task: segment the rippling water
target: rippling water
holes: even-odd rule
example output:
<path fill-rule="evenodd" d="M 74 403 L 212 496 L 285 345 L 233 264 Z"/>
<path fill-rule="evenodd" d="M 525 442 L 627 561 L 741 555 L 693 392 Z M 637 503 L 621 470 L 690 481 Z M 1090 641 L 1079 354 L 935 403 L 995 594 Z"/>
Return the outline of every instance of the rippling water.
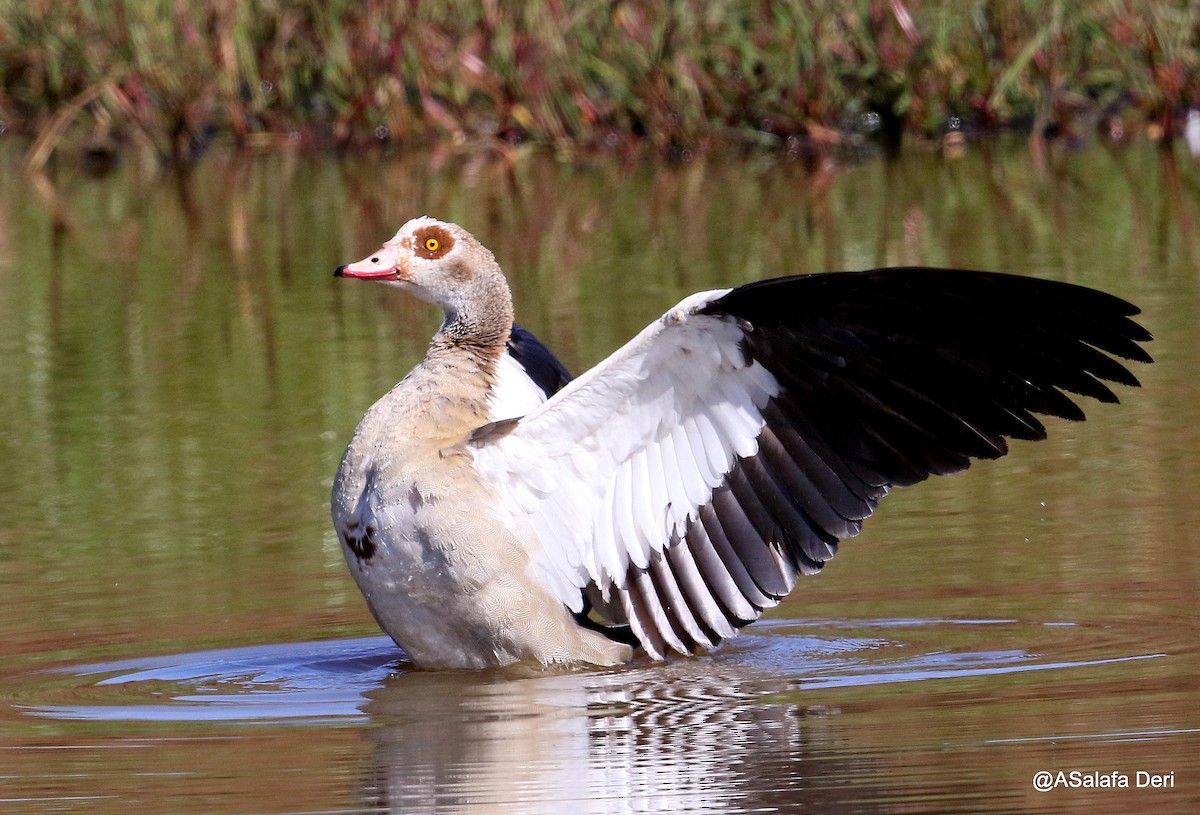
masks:
<path fill-rule="evenodd" d="M 1097 149 L 1054 156 L 1042 167 L 1018 144 L 947 161 L 927 155 L 821 171 L 752 161 L 572 167 L 532 156 L 511 166 L 472 160 L 213 156 L 189 174 L 154 173 L 131 158 L 102 180 L 62 167 L 55 178 L 29 183 L 10 152 L 0 179 L 0 476 L 0 812 L 819 812 L 1193 811 L 1200 798 L 1200 556 L 1197 552 L 1200 371 L 1200 166 L 1166 151 Z M 707 657 L 605 671 L 544 675 L 520 671 L 450 674 L 416 673 L 369 619 L 328 526 L 327 494 L 337 460 L 361 411 L 419 358 L 438 317 L 395 292 L 329 278 L 333 265 L 362 256 L 409 217 L 423 212 L 462 222 L 493 249 L 513 280 L 519 316 L 579 372 L 690 291 L 778 274 L 918 262 L 1017 271 L 1101 287 L 1143 305 L 1157 363 L 1138 370 L 1144 389 L 1122 391 L 1122 406 L 1089 406 L 1086 424 L 1053 423 L 1049 442 L 1015 445 L 1011 457 L 894 494 L 826 570 L 740 638 Z M 1039 793 L 1035 773 L 1062 771 L 1062 785 Z"/>

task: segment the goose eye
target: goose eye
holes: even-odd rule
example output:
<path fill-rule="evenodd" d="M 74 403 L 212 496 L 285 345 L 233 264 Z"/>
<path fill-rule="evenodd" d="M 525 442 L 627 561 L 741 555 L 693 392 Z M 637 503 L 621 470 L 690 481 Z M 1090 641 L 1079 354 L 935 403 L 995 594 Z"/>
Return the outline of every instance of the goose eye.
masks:
<path fill-rule="evenodd" d="M 435 252 L 440 248 L 440 243 L 438 239 L 433 237 L 427 237 L 424 242 L 424 248 L 431 253 Z"/>

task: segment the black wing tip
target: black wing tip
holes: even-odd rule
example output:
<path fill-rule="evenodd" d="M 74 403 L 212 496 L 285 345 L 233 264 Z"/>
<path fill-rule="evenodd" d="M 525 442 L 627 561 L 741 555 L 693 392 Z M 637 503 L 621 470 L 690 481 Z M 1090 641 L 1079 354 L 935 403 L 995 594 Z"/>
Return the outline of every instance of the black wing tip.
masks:
<path fill-rule="evenodd" d="M 1114 295 L 1072 283 L 1001 273 L 927 267 L 891 267 L 863 272 L 842 272 L 766 280 L 735 288 L 706 306 L 706 310 L 750 322 L 758 329 L 744 336 L 747 354 L 776 375 L 784 391 L 783 412 L 825 436 L 822 446 L 882 474 L 886 483 L 899 486 L 963 469 L 975 458 L 999 458 L 1008 450 L 1003 437 L 1037 440 L 1047 436 L 1035 413 L 1078 422 L 1087 418 L 1078 401 L 1120 402 L 1111 385 L 1139 386 L 1127 363 L 1154 361 L 1138 343 L 1152 339 L 1149 331 L 1131 319 L 1138 307 Z"/>
<path fill-rule="evenodd" d="M 1155 362 L 1154 358 L 1142 347 L 1136 344 L 1127 348 L 1124 353 L 1118 352 L 1111 352 L 1125 360 L 1145 364 L 1151 364 Z M 1153 337 L 1150 332 L 1143 330 L 1136 335 L 1131 331 L 1128 338 L 1136 343 L 1153 342 Z M 1130 375 L 1133 379 L 1129 384 L 1135 388 L 1141 385 L 1131 373 Z M 1142 328 L 1135 323 L 1137 327 Z"/>
<path fill-rule="evenodd" d="M 920 329 L 920 314 L 928 310 L 942 318 L 956 320 L 968 331 L 976 318 L 998 325 L 1009 323 L 1076 339 L 1125 361 L 1151 365 L 1154 357 L 1140 344 L 1153 341 L 1153 333 L 1132 318 L 1142 313 L 1140 307 L 1114 294 L 1076 283 L 1002 272 L 931 266 L 896 266 L 857 271 L 838 271 L 766 279 L 737 286 L 700 310 L 707 314 L 725 314 L 753 325 L 780 325 L 802 319 L 825 318 L 850 322 L 880 321 L 880 325 L 897 324 Z M 1109 381 L 1128 384 L 1122 377 L 1100 376 Z"/>

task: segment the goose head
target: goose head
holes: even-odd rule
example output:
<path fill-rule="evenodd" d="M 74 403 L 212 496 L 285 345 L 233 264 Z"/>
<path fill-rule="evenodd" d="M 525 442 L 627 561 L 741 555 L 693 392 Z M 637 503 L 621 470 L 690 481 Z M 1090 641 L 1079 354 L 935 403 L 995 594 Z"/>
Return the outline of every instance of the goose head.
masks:
<path fill-rule="evenodd" d="M 409 221 L 376 251 L 361 260 L 337 267 L 333 275 L 376 281 L 399 287 L 417 298 L 441 307 L 446 317 L 441 333 L 452 338 L 482 342 L 506 341 L 511 329 L 513 316 L 510 290 L 493 254 L 468 232 L 457 225 L 424 216 Z"/>

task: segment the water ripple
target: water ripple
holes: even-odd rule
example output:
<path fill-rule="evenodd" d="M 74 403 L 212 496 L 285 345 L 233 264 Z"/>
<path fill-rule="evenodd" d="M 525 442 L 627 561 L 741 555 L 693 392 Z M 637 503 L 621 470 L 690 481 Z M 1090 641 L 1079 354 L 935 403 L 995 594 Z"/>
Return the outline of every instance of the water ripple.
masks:
<path fill-rule="evenodd" d="M 200 721 L 304 720 L 308 722 L 361 720 L 367 692 L 380 686 L 399 665 L 403 655 L 386 636 L 339 640 L 262 645 L 86 664 L 61 668 L 57 672 L 86 677 L 105 675 L 80 693 L 104 698 L 115 694 L 117 703 L 85 703 L 21 705 L 27 713 L 51 718 L 89 720 Z"/>
<path fill-rule="evenodd" d="M 368 704 L 393 674 L 409 672 L 402 654 L 387 637 L 263 645 L 74 665 L 53 671 L 81 678 L 85 684 L 63 689 L 61 679 L 40 693 L 27 693 L 15 707 L 32 716 L 78 720 L 275 722 L 316 723 L 361 721 L 369 717 Z M 1114 653 L 1109 649 L 1047 654 L 1016 647 L 981 649 L 970 639 L 956 647 L 946 645 L 963 626 L 992 626 L 1011 633 L 1005 643 L 1027 639 L 1031 628 L 1045 626 L 1011 620 L 884 619 L 863 621 L 772 620 L 760 624 L 711 656 L 677 662 L 671 671 L 643 665 L 608 673 L 590 673 L 609 689 L 633 681 L 663 681 L 681 671 L 697 678 L 714 670 L 735 670 L 771 679 L 769 692 L 814 690 L 1079 668 L 1160 658 L 1161 653 Z"/>

